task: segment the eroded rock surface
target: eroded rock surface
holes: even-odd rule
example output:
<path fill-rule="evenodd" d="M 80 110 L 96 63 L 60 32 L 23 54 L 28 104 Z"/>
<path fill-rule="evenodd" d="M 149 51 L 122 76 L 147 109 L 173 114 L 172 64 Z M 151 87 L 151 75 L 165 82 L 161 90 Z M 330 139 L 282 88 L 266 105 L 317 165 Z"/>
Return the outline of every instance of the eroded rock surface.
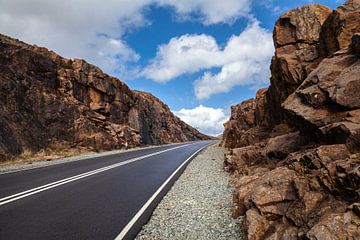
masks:
<path fill-rule="evenodd" d="M 238 137 L 242 135 L 245 131 L 251 129 L 255 124 L 255 108 L 256 104 L 254 99 L 250 99 L 240 104 L 231 107 L 231 116 L 229 121 L 225 123 L 225 130 L 223 134 L 223 138 L 228 140 L 224 142 L 226 147 L 232 148 L 237 146 L 241 144 Z"/>
<path fill-rule="evenodd" d="M 327 57 L 339 50 L 348 47 L 351 42 L 351 37 L 356 33 L 360 32 L 359 20 L 360 16 L 360 0 L 348 0 L 347 2 L 334 10 L 324 23 L 321 30 L 320 39 L 319 49 L 320 55 Z"/>
<path fill-rule="evenodd" d="M 127 85 L 119 80 L 104 73 L 97 67 L 79 59 L 72 60 L 63 58 L 55 53 L 44 48 L 29 45 L 14 39 L 0 35 L 0 161 L 26 152 L 35 153 L 45 148 L 56 149 L 60 147 L 71 148 L 85 147 L 91 150 L 105 150 L 123 148 L 126 141 L 129 147 L 145 144 L 159 144 L 204 139 L 208 138 L 173 115 L 168 107 L 158 99 L 147 93 L 130 90 Z"/>
<path fill-rule="evenodd" d="M 280 17 L 275 26 L 274 33 L 274 40 L 276 51 L 271 64 L 272 73 L 270 89 L 259 91 L 256 98 L 251 100 L 253 108 L 249 111 L 239 107 L 233 108 L 231 124 L 225 124 L 226 132 L 234 133 L 230 137 L 224 134 L 223 145 L 230 148 L 225 157 L 225 169 L 230 172 L 235 187 L 233 217 L 246 216 L 245 227 L 248 239 L 360 239 L 360 89 L 360 60 L 359 56 L 360 0 L 350 0 L 332 12 L 326 7 L 314 4 L 292 10 Z M 255 119 L 249 124 L 243 124 L 246 119 Z"/>
<path fill-rule="evenodd" d="M 285 14 L 276 22 L 273 34 L 275 49 L 275 55 L 272 60 L 271 67 L 271 85 L 268 92 L 268 97 L 271 102 L 269 109 L 274 122 L 277 123 L 282 120 L 281 110 L 280 105 L 305 79 L 309 73 L 313 70 L 321 59 L 318 53 L 317 46 L 320 36 L 321 26 L 330 14 L 330 9 L 321 5 L 313 4 L 292 10 Z"/>

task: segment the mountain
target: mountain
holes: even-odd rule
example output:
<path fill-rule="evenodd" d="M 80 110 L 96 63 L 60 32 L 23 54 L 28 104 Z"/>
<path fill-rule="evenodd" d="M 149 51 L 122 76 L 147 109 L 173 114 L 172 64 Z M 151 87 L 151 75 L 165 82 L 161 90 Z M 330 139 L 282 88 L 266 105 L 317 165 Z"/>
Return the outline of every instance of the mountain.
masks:
<path fill-rule="evenodd" d="M 229 149 L 225 159 L 225 168 L 231 173 L 235 187 L 233 217 L 245 216 L 245 228 L 248 240 L 263 239 L 360 239 L 360 65 L 360 0 L 349 0 L 343 5 L 333 10 L 317 4 L 313 4 L 294 9 L 282 15 L 275 25 L 273 36 L 275 51 L 271 64 L 271 86 L 267 89 L 260 89 L 254 98 L 232 107 L 231 119 L 226 123 L 222 144 Z"/>
<path fill-rule="evenodd" d="M 155 97 L 148 93 L 132 90 L 123 82 L 102 72 L 99 68 L 80 59 L 66 59 L 43 47 L 33 46 L 0 34 L 0 160 L 5 160 L 25 153 L 31 156 L 44 150 L 59 151 L 67 149 L 92 150 L 108 150 L 122 148 L 127 144 L 131 147 L 147 144 L 161 144 L 186 141 L 210 139 L 207 135 L 202 134 L 176 117 L 165 104 Z"/>

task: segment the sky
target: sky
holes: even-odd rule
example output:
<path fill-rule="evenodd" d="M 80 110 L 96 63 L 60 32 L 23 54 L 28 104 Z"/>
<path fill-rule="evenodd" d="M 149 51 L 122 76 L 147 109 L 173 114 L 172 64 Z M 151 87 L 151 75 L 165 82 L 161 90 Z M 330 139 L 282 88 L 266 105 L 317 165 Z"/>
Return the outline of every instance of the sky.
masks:
<path fill-rule="evenodd" d="M 270 61 L 274 51 L 272 39 L 272 31 L 276 20 L 284 13 L 293 8 L 307 4 L 316 3 L 328 6 L 332 9 L 342 4 L 345 0 L 220 0 L 80 0 L 0 0 L 0 33 L 22 40 L 28 43 L 46 47 L 67 58 L 81 58 L 100 67 L 103 71 L 122 80 L 133 89 L 150 92 L 168 105 L 173 112 L 183 120 L 206 134 L 217 135 L 223 132 L 223 123 L 229 119 L 231 106 L 255 96 L 257 89 L 268 86 L 270 75 Z"/>

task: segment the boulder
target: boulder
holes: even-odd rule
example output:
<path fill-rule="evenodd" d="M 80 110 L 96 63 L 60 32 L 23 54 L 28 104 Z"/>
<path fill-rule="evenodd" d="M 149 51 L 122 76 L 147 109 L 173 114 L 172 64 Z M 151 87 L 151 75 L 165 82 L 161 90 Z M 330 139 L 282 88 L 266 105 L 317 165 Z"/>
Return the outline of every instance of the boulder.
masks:
<path fill-rule="evenodd" d="M 351 42 L 351 39 L 354 34 L 360 32 L 360 26 L 359 22 L 360 14 L 360 0 L 348 0 L 346 3 L 335 9 L 333 11 L 326 20 L 323 25 L 321 31 L 320 36 L 320 40 L 318 48 L 320 56 L 326 57 L 331 55 L 341 49 L 347 48 Z"/>
<path fill-rule="evenodd" d="M 269 221 L 263 216 L 255 209 L 250 209 L 246 212 L 246 216 L 244 224 L 246 229 L 247 229 L 247 239 L 250 240 L 260 240 L 264 239 L 266 232 L 269 227 Z"/>
<path fill-rule="evenodd" d="M 238 136 L 240 136 L 247 130 L 255 126 L 255 111 L 256 103 L 254 99 L 250 99 L 239 104 L 231 107 L 231 113 L 230 120 L 224 124 L 225 130 L 223 134 L 223 146 L 228 148 L 232 148 L 237 147 L 240 145 Z"/>
<path fill-rule="evenodd" d="M 347 213 L 333 214 L 329 214 L 325 216 L 313 227 L 310 230 L 306 235 L 307 239 L 314 240 L 324 239 L 328 240 L 347 239 L 360 239 L 360 218 L 352 212 L 345 212 Z"/>
<path fill-rule="evenodd" d="M 296 193 L 293 182 L 296 176 L 294 171 L 287 168 L 277 168 L 273 170 L 268 172 L 258 180 L 256 184 L 248 197 L 247 201 L 253 203 L 263 216 L 265 216 L 270 219 L 274 220 L 281 216 L 285 215 L 287 208 L 288 210 L 289 203 L 297 198 Z"/>
<path fill-rule="evenodd" d="M 332 193 L 333 195 L 338 196 L 348 202 L 357 202 L 360 198 L 359 192 L 360 190 L 360 157 L 356 154 L 351 154 L 345 144 L 338 144 L 334 145 L 327 145 L 312 149 L 297 152 L 290 154 L 285 163 L 282 163 L 300 174 L 310 178 L 316 179 L 316 181 L 312 181 L 312 189 L 320 190 L 321 187 Z"/>
<path fill-rule="evenodd" d="M 322 25 L 330 13 L 330 9 L 326 7 L 316 4 L 311 4 L 290 11 L 281 16 L 275 25 L 273 36 L 275 47 L 275 55 L 272 60 L 271 65 L 271 85 L 267 94 L 268 102 L 270 102 L 269 108 L 272 118 L 275 123 L 280 123 L 282 116 L 280 105 L 304 80 L 308 75 L 317 65 L 320 60 L 316 47 L 319 41 L 319 36 Z"/>
<path fill-rule="evenodd" d="M 347 51 L 342 51 L 337 53 L 334 57 L 324 59 L 319 65 L 306 79 L 301 85 L 282 105 L 284 113 L 289 123 L 299 129 L 304 134 L 328 143 L 345 143 L 355 151 L 360 148 L 360 108 L 360 81 L 359 77 L 360 71 L 360 63 L 357 57 Z"/>
<path fill-rule="evenodd" d="M 258 126 L 267 127 L 271 126 L 272 121 L 273 120 L 269 119 L 268 106 L 267 96 L 268 89 L 266 88 L 262 88 L 257 91 L 255 101 L 255 124 Z"/>

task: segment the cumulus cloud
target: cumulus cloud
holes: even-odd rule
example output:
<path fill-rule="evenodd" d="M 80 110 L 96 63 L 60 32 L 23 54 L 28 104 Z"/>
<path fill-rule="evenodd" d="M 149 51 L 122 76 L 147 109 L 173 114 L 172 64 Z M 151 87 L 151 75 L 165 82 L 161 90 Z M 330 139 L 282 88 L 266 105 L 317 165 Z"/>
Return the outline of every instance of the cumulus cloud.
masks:
<path fill-rule="evenodd" d="M 213 67 L 216 63 L 216 59 L 220 58 L 220 50 L 214 38 L 203 34 L 201 35 L 184 35 L 170 40 L 168 44 L 159 46 L 156 56 L 152 61 L 151 64 L 144 69 L 140 74 L 157 82 L 166 82 L 183 74 L 196 72 L 200 70 L 200 69 Z"/>
<path fill-rule="evenodd" d="M 168 44 L 159 46 L 156 56 L 146 68 L 142 71 L 141 75 L 158 82 L 166 82 L 181 75 L 193 73 L 206 69 L 217 67 L 222 68 L 219 72 L 215 74 L 207 70 L 201 78 L 197 79 L 194 85 L 197 99 L 205 99 L 216 93 L 227 92 L 231 90 L 234 86 L 243 85 L 258 85 L 267 84 L 269 77 L 269 64 L 274 51 L 272 40 L 272 33 L 265 29 L 260 27 L 258 21 L 253 20 L 244 31 L 237 35 L 230 38 L 224 48 L 221 48 L 213 37 L 206 35 L 185 35 L 171 39 Z"/>
<path fill-rule="evenodd" d="M 201 132 L 210 135 L 216 136 L 222 133 L 224 129 L 223 124 L 229 119 L 229 115 L 221 108 L 214 108 L 208 107 L 201 105 L 197 107 L 192 109 L 182 109 L 178 111 L 173 111 L 178 117 L 188 124 L 196 128 Z"/>
<path fill-rule="evenodd" d="M 140 56 L 123 41 L 124 34 L 130 29 L 144 26 L 151 23 L 144 17 L 143 10 L 150 5 L 169 6 L 179 15 L 185 17 L 197 13 L 201 16 L 200 21 L 204 24 L 208 24 L 224 22 L 229 22 L 249 12 L 249 0 L 229 0 L 220 4 L 218 1 L 194 0 L 177 1 L 173 0 L 108 0 L 104 1 L 90 0 L 68 0 L 60 1 L 38 0 L 0 0 L 0 32 L 30 43 L 47 47 L 69 58 L 83 58 L 110 73 L 119 68 L 128 62 L 136 62 Z"/>
<path fill-rule="evenodd" d="M 270 75 L 269 66 L 274 50 L 272 39 L 272 34 L 268 31 L 260 27 L 258 22 L 255 21 L 250 25 L 239 35 L 231 38 L 222 53 L 225 59 L 224 64 L 219 72 L 215 74 L 209 72 L 205 72 L 202 77 L 196 80 L 195 84 L 195 94 L 198 99 L 206 99 L 214 94 L 228 92 L 235 86 L 244 85 L 260 86 L 268 83 Z"/>

